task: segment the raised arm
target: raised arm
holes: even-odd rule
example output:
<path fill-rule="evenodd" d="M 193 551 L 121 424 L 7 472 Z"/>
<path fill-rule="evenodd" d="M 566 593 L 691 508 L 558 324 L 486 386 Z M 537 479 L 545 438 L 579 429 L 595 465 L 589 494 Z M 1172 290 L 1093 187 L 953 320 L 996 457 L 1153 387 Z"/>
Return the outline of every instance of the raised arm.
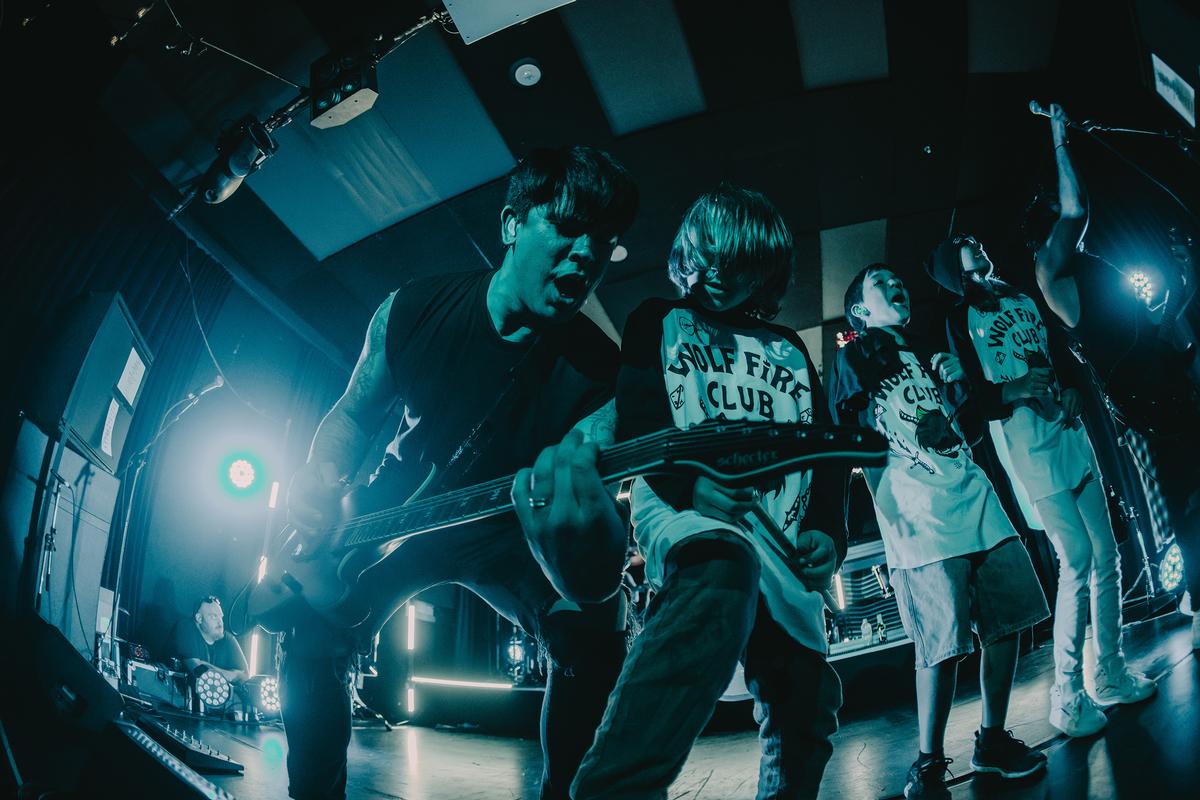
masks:
<path fill-rule="evenodd" d="M 1066 115 L 1058 104 L 1051 104 L 1051 125 L 1058 176 L 1058 187 L 1060 211 L 1049 237 L 1037 252 L 1035 269 L 1037 280 L 1048 306 L 1071 328 L 1078 323 L 1080 313 L 1078 295 L 1070 269 L 1072 261 L 1086 230 L 1088 219 L 1088 202 L 1086 192 L 1076 173 L 1068 148 Z"/>
<path fill-rule="evenodd" d="M 289 492 L 289 519 L 300 528 L 317 529 L 329 523 L 328 516 L 343 488 L 343 480 L 351 476 L 363 459 L 374 435 L 390 408 L 395 392 L 386 354 L 387 329 L 395 294 L 393 293 L 378 307 L 369 324 L 363 348 L 345 391 L 321 422 L 314 436 L 307 463 L 294 477 Z"/>

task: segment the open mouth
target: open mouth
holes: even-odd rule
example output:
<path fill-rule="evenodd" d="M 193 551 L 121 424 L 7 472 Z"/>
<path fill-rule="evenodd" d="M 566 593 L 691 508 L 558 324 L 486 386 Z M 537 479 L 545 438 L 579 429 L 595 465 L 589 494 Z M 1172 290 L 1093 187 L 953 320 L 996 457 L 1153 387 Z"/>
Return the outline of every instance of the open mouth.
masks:
<path fill-rule="evenodd" d="M 890 298 L 890 302 L 894 305 L 908 307 L 908 299 L 906 294 L 902 292 L 897 292 Z"/>
<path fill-rule="evenodd" d="M 582 299 L 588 291 L 588 281 L 581 273 L 566 273 L 553 278 L 553 283 L 557 292 L 564 300 L 575 301 Z"/>

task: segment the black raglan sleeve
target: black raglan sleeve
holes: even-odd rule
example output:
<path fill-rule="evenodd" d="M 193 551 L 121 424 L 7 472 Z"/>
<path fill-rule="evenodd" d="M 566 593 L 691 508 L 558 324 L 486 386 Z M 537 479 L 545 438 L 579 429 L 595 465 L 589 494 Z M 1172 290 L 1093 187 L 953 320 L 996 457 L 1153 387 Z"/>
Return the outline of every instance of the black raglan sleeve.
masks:
<path fill-rule="evenodd" d="M 819 530 L 829 535 L 833 540 L 836 548 L 838 569 L 845 558 L 848 546 L 847 527 L 847 494 L 850 472 L 848 468 L 830 464 L 820 464 L 814 468 L 807 511 L 800 525 L 800 530 Z M 803 354 L 809 366 L 810 386 L 813 410 L 813 425 L 827 425 L 833 423 L 827 400 L 813 361 L 802 340 L 789 330 L 787 337 Z"/>
<path fill-rule="evenodd" d="M 663 373 L 662 352 L 663 318 L 673 305 L 667 300 L 649 300 L 632 312 L 627 320 L 622 337 L 621 356 L 616 391 L 617 427 L 616 439 L 620 442 L 675 427 Z M 646 475 L 647 483 L 660 498 L 677 510 L 692 509 L 695 478 L 687 475 Z"/>
<path fill-rule="evenodd" d="M 958 358 L 966 376 L 964 388 L 974 406 L 974 412 L 985 420 L 1000 420 L 1008 418 L 1012 413 L 1012 407 L 1003 401 L 1002 385 L 991 382 L 984 375 L 977 351 L 970 337 L 967 315 L 967 305 L 956 306 L 946 318 L 946 333 L 951 353 Z"/>

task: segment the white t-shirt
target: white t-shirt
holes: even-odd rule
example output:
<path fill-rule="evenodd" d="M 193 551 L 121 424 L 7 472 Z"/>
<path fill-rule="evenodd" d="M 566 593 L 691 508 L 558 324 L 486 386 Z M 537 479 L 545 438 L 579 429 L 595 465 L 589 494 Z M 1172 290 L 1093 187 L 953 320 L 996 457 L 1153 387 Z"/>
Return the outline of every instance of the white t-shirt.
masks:
<path fill-rule="evenodd" d="M 1092 448 L 1079 419 L 1067 419 L 1058 400 L 1059 391 L 1056 383 L 1053 397 L 1021 400 L 1012 405 L 1012 415 L 1000 422 L 1015 474 L 1031 500 L 1035 502 L 1056 493 L 1077 488 L 1089 474 L 1099 474 Z M 969 333 L 985 379 L 993 383 L 1004 383 L 1022 377 L 1033 367 L 1050 367 L 1049 350 L 1045 326 L 1034 300 L 1024 295 L 999 298 L 999 307 L 992 311 L 969 307 L 967 314 Z"/>
<path fill-rule="evenodd" d="M 984 472 L 972 461 L 970 451 L 946 401 L 940 384 L 934 380 L 911 350 L 903 347 L 899 352 L 902 369 L 884 379 L 869 395 L 868 414 L 872 426 L 889 440 L 890 450 L 885 466 L 863 469 L 872 496 L 889 566 L 907 570 L 957 556 L 984 551 L 1017 534 Z"/>
<path fill-rule="evenodd" d="M 804 352 L 782 336 L 764 328 L 740 328 L 723 325 L 686 307 L 671 308 L 662 319 L 661 361 L 674 424 L 682 430 L 711 419 L 790 422 L 812 422 L 814 411 L 810 380 L 816 375 Z M 632 487 L 630 503 L 636 538 L 646 562 L 647 580 L 657 589 L 663 582 L 666 556 L 677 543 L 704 531 L 727 530 L 742 536 L 753 546 L 761 564 L 759 589 L 773 618 L 803 646 L 824 654 L 827 650 L 821 594 L 807 589 L 766 541 L 769 536 L 752 514 L 736 525 L 706 517 L 692 509 L 677 510 L 656 495 L 647 482 L 639 477 Z M 809 504 L 812 470 L 790 474 L 765 489 L 760 501 L 794 546 Z"/>

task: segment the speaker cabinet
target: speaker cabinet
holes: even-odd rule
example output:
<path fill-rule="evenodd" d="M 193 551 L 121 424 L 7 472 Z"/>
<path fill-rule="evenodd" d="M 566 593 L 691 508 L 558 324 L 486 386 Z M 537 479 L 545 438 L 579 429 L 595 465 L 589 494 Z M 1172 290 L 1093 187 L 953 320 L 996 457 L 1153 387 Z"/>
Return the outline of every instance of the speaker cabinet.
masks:
<path fill-rule="evenodd" d="M 152 356 L 119 293 L 92 293 L 81 297 L 63 307 L 32 373 L 27 392 L 26 412 L 47 432 L 63 430 L 76 440 L 82 453 L 104 470 L 115 474 L 131 420 L 144 389 L 146 373 L 151 364 Z"/>

